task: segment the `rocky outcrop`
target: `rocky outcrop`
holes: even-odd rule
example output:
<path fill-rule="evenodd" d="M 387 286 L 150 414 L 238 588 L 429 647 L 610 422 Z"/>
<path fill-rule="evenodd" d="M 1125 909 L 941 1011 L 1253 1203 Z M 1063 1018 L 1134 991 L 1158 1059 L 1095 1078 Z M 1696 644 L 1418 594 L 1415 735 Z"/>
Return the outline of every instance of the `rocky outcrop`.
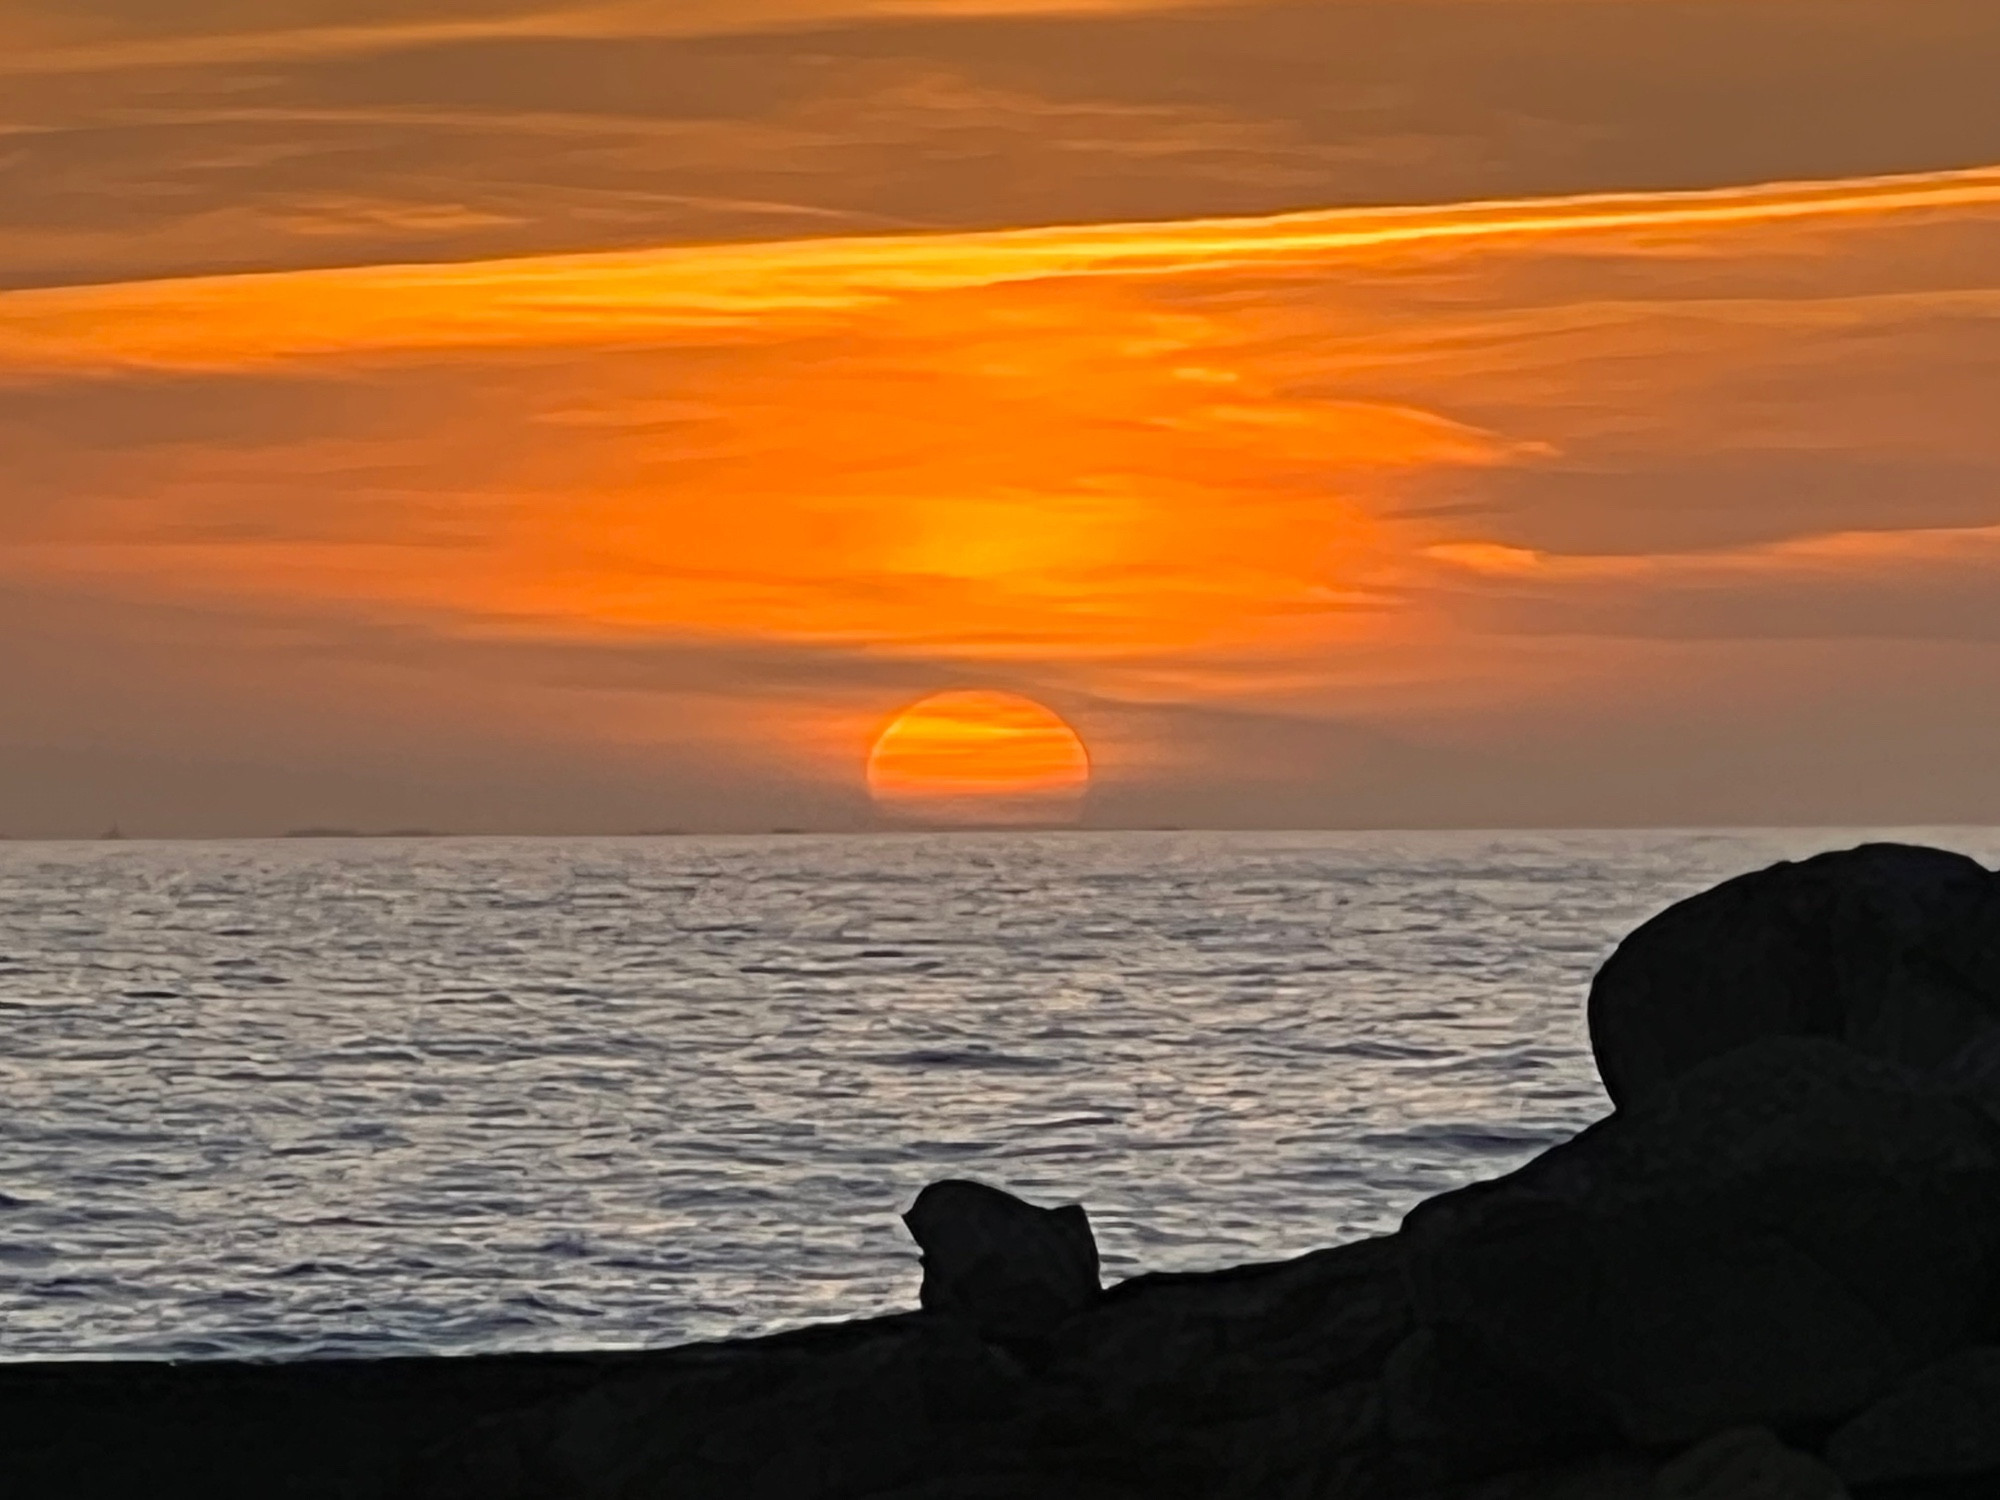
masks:
<path fill-rule="evenodd" d="M 1858 1410 L 1915 1370 L 1989 1333 L 1991 1273 L 2000 1260 L 2000 1123 L 1934 1078 L 1818 1038 L 1779 1037 L 1716 1058 L 1507 1176 L 1423 1203 L 1405 1220 L 1404 1254 L 1422 1323 L 1447 1330 L 1505 1381 L 1545 1385 L 1542 1410 L 1586 1413 L 1631 1443 L 1672 1445 L 1754 1422 L 1796 1432 Z"/>
<path fill-rule="evenodd" d="M 1636 1102 L 1702 1061 L 1768 1036 L 1816 1036 L 1836 1040 L 1868 1055 L 1934 1068 L 2000 1023 L 2000 880 L 1963 854 L 1906 845 L 1873 844 L 1747 873 L 1669 908 L 1627 936 L 1596 976 L 1587 1002 L 1591 1042 L 1605 1089 L 1618 1107 Z"/>
<path fill-rule="evenodd" d="M 1993 1493 L 2000 1494 L 2000 1347 L 1988 1346 L 1963 1350 L 1909 1378 L 1835 1431 L 1827 1444 L 1827 1456 L 1834 1469 L 1852 1485 L 1874 1485 L 1988 1476 Z"/>
<path fill-rule="evenodd" d="M 507 1500 L 670 1496 L 677 1500 L 1926 1500 L 2000 1495 L 2000 1033 L 1992 1025 L 2000 923 L 1992 876 L 1958 855 L 1874 845 L 1745 877 L 1664 913 L 1625 942 L 1594 986 L 1590 1019 L 1617 1111 L 1514 1172 L 1418 1204 L 1398 1232 L 1275 1264 L 1205 1274 L 1140 1276 L 1104 1290 L 1087 1217 L 1078 1205 L 1043 1209 L 976 1182 L 933 1184 L 905 1216 L 925 1258 L 919 1312 L 762 1339 L 632 1355 L 393 1361 L 343 1366 L 0 1366 L 0 1448 L 11 1495 L 176 1493 Z"/>
<path fill-rule="evenodd" d="M 1846 1500 L 1848 1492 L 1839 1475 L 1821 1461 L 1783 1443 L 1767 1428 L 1754 1426 L 1723 1431 L 1698 1444 L 1661 1467 L 1649 1486 L 1657 1500 L 1796 1500 Z"/>
<path fill-rule="evenodd" d="M 926 1187 L 902 1218 L 923 1252 L 919 1302 L 924 1311 L 959 1320 L 989 1342 L 1029 1358 L 1037 1357 L 1055 1328 L 1093 1306 L 1101 1290 L 1098 1252 L 1085 1210 L 1076 1203 L 1053 1209 L 1039 1209 L 1001 1190 L 974 1181 L 945 1180 Z"/>

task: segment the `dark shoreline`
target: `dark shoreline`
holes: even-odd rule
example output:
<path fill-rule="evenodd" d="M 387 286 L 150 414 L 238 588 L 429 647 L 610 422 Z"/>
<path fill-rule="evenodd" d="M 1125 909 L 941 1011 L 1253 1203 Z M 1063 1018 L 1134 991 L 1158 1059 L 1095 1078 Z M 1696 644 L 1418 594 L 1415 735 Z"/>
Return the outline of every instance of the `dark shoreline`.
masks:
<path fill-rule="evenodd" d="M 969 1459 L 991 1479 L 1039 1495 L 1202 1495 L 1171 1476 L 1185 1455 L 1107 1452 L 1083 1463 L 1097 1480 L 1064 1476 L 1016 1448 L 1022 1419 L 1041 1430 L 1064 1400 L 1064 1338 L 1031 1362 L 985 1341 L 961 1320 L 913 1311 L 665 1349 L 262 1361 L 77 1360 L 0 1362 L 0 1438 L 9 1495 L 91 1497 L 160 1494 L 220 1496 L 403 1497 L 448 1500 L 647 1494 L 811 1500 L 819 1496 L 897 1493 L 926 1475 L 949 1476 Z M 1273 1293 L 1316 1301 L 1379 1279 L 1391 1240 L 1375 1238 L 1281 1262 L 1134 1277 L 1105 1291 L 1084 1322 L 1124 1340 L 1166 1317 L 1174 1329 L 1188 1316 L 1262 1325 Z M 623 1414 L 622 1433 L 595 1453 L 555 1457 L 579 1408 Z M 1382 1329 L 1362 1347 L 1339 1353 L 1339 1366 L 1381 1357 Z"/>
<path fill-rule="evenodd" d="M 257 1361 L 75 1360 L 0 1362 L 0 1491 L 18 1496 L 143 1496 L 170 1480 L 170 1493 L 212 1496 L 361 1496 L 421 1494 L 421 1460 L 441 1439 L 504 1414 L 631 1382 L 672 1385 L 711 1370 L 718 1361 L 758 1361 L 766 1354 L 823 1353 L 875 1338 L 879 1326 L 911 1322 L 907 1315 L 790 1331 L 761 1338 L 642 1351 L 589 1351 Z"/>

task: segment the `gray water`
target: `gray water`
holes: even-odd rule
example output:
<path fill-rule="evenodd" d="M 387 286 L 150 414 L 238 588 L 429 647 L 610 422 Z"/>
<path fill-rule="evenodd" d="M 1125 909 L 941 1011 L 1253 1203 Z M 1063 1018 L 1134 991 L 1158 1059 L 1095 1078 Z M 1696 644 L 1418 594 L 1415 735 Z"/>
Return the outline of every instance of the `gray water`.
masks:
<path fill-rule="evenodd" d="M 927 1180 L 963 1174 L 1090 1209 L 1110 1277 L 1275 1258 L 1390 1228 L 1422 1196 L 1507 1169 L 1604 1112 L 1581 1018 L 1587 979 L 1618 937 L 1666 902 L 1778 857 L 1857 842 L 1860 833 L 1120 834 L 0 845 L 0 1355 L 282 1356 L 665 1344 L 913 1306 L 918 1265 L 896 1215 Z M 1904 833 L 1996 860 L 2000 830 Z"/>

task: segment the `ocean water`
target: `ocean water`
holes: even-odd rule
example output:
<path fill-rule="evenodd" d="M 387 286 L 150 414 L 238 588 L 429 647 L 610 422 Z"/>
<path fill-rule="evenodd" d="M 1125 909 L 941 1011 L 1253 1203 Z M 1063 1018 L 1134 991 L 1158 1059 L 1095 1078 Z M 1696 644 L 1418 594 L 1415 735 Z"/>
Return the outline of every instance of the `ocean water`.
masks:
<path fill-rule="evenodd" d="M 1605 1112 L 1582 1022 L 1587 979 L 1620 935 L 1663 905 L 1749 867 L 1869 836 L 1826 833 L 1110 834 L 0 845 L 0 1355 L 259 1357 L 666 1344 L 914 1306 L 919 1272 L 897 1214 L 929 1179 L 968 1175 L 1090 1211 L 1110 1277 L 1276 1258 L 1390 1228 L 1422 1196 L 1505 1170 Z M 2000 830 L 1897 834 L 2000 859 Z"/>

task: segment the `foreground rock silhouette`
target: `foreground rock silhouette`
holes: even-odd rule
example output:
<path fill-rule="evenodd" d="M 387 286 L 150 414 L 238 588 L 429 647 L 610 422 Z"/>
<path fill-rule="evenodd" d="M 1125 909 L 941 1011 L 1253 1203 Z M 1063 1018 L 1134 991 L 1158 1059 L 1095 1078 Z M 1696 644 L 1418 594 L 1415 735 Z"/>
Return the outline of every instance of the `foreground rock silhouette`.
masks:
<path fill-rule="evenodd" d="M 1597 975 L 1588 1000 L 1590 1035 L 1600 1075 L 1615 1106 L 1631 1104 L 1698 1063 L 1760 1038 L 1780 1035 L 1825 1036 L 1873 1056 L 1935 1068 L 2000 1023 L 2000 881 L 1964 855 L 1920 847 L 1876 844 L 1743 875 L 1665 910 L 1628 936 Z"/>
<path fill-rule="evenodd" d="M 1660 915 L 1623 943 L 1592 989 L 1592 1039 L 1617 1111 L 1512 1173 L 1423 1202 L 1396 1233 L 1273 1264 L 1202 1274 L 1146 1275 L 1101 1290 L 1087 1216 L 1075 1205 L 1045 1210 L 978 1183 L 934 1183 L 905 1216 L 925 1255 L 921 1311 L 765 1338 L 643 1354 L 533 1356 L 279 1365 L 0 1365 L 0 1493 L 24 1496 L 320 1496 L 492 1500 L 655 1496 L 689 1500 L 1856 1500 L 2000 1497 L 2000 881 L 1959 855 L 1880 845 L 1776 867 L 1726 884 Z"/>
<path fill-rule="evenodd" d="M 924 1254 L 919 1304 L 927 1312 L 960 1321 L 982 1340 L 1026 1360 L 1037 1361 L 1047 1352 L 1051 1336 L 1068 1321 L 1091 1309 L 1101 1292 L 1099 1257 L 1085 1210 L 1079 1204 L 1041 1210 L 989 1185 L 951 1179 L 925 1187 L 903 1219 Z"/>

